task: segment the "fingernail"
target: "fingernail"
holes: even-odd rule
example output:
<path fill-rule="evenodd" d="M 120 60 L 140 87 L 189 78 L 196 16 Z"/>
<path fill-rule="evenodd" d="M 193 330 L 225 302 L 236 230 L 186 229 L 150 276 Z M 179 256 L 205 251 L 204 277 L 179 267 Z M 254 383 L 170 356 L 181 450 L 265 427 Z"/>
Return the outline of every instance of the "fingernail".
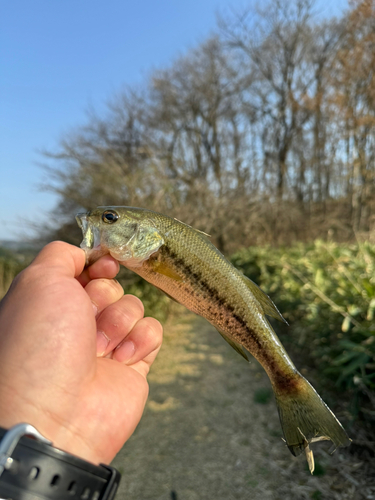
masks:
<path fill-rule="evenodd" d="M 131 341 L 125 341 L 116 348 L 116 359 L 121 362 L 126 362 L 130 360 L 133 356 L 135 352 L 135 346 L 133 342 Z"/>
<path fill-rule="evenodd" d="M 92 305 L 94 312 L 95 317 L 96 317 L 98 312 L 98 308 L 92 301 Z"/>
<path fill-rule="evenodd" d="M 103 331 L 97 331 L 97 356 L 103 356 L 107 348 L 110 341 L 110 340 L 105 334 Z"/>

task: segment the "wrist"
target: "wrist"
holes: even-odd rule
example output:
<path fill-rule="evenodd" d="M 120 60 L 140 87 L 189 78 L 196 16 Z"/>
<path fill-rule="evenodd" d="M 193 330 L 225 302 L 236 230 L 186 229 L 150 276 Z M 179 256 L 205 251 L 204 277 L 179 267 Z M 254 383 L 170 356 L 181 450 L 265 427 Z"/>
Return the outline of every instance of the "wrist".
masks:
<path fill-rule="evenodd" d="M 13 397 L 9 397 L 2 387 L 0 391 L 0 409 L 7 411 L 0 411 L 0 428 L 9 429 L 21 422 L 27 422 L 34 426 L 44 436 L 58 448 L 95 464 L 103 463 L 110 463 L 114 456 L 109 456 L 102 452 L 98 447 L 98 442 L 94 435 L 98 436 L 98 432 L 93 431 L 94 437 L 90 438 L 82 435 L 79 430 L 75 430 L 74 426 L 62 416 L 52 412 L 48 407 L 44 407 L 39 403 L 30 400 L 23 396 L 18 397 L 13 391 Z"/>
<path fill-rule="evenodd" d="M 28 422 L 38 430 L 49 442 L 53 443 L 55 447 L 65 452 L 76 456 L 83 460 L 96 464 L 106 461 L 94 448 L 91 444 L 86 444 L 82 437 L 74 433 L 69 429 L 63 425 L 56 425 L 53 423 L 44 419 L 34 419 L 26 416 L 23 411 L 23 415 L 18 418 L 0 418 L 0 428 L 9 429 L 23 422 Z"/>
<path fill-rule="evenodd" d="M 97 466 L 82 459 L 53 447 L 51 443 L 46 439 L 30 424 L 19 424 L 8 430 L 0 428 L 0 498 L 37 498 L 60 499 L 71 495 L 75 497 L 99 500 L 112 500 L 116 492 L 121 476 L 116 470 L 103 464 Z"/>

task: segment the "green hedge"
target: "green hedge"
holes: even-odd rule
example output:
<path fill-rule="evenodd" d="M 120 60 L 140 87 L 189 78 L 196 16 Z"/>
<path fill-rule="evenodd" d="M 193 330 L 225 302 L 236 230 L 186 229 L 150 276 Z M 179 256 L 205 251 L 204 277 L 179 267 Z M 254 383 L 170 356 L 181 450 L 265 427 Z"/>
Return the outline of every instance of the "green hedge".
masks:
<path fill-rule="evenodd" d="M 287 248 L 258 247 L 239 251 L 232 258 L 232 263 L 255 281 L 269 294 L 290 324 L 285 340 L 308 355 L 318 369 L 323 381 L 330 380 L 343 389 L 352 388 L 367 394 L 372 400 L 375 383 L 375 246 L 368 243 L 347 245 L 317 241 L 310 245 L 300 244 Z"/>
<path fill-rule="evenodd" d="M 7 256 L 2 256 L 0 253 L 0 300 L 4 296 L 8 289 L 12 281 L 17 274 L 23 269 L 24 265 L 15 259 Z"/>
<path fill-rule="evenodd" d="M 317 241 L 309 245 L 297 244 L 287 248 L 255 247 L 239 251 L 231 259 L 233 264 L 263 288 L 272 298 L 291 326 L 284 331 L 282 323 L 277 329 L 286 345 L 310 360 L 316 367 L 322 383 L 330 381 L 343 389 L 351 388 L 374 401 L 375 377 L 375 246 L 368 243 L 347 245 Z M 122 268 L 119 280 L 127 293 L 136 294 L 145 304 L 145 313 L 163 320 L 168 316 L 171 302 L 161 292 L 138 277 Z M 12 279 L 27 263 L 0 253 L 0 298 L 4 294 Z"/>
<path fill-rule="evenodd" d="M 0 246 L 0 299 L 4 296 L 15 276 L 30 263 L 38 251 L 33 246 L 26 244 L 20 244 L 20 248 L 16 249 L 6 248 Z"/>

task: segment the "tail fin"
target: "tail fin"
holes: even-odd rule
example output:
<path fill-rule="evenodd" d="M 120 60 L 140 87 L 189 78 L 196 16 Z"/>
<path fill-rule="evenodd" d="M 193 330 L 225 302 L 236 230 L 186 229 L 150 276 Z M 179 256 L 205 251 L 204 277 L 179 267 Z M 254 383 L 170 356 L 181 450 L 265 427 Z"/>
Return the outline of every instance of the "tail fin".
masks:
<path fill-rule="evenodd" d="M 288 392 L 284 390 L 278 390 L 278 386 L 274 385 L 274 390 L 279 413 L 280 420 L 286 442 L 289 449 L 294 456 L 298 455 L 307 447 L 309 443 L 320 440 L 316 438 L 328 439 L 332 441 L 336 448 L 340 446 L 348 446 L 351 442 L 344 429 L 333 413 L 323 401 L 315 390 L 302 375 L 298 375 L 298 381 L 293 392 Z"/>

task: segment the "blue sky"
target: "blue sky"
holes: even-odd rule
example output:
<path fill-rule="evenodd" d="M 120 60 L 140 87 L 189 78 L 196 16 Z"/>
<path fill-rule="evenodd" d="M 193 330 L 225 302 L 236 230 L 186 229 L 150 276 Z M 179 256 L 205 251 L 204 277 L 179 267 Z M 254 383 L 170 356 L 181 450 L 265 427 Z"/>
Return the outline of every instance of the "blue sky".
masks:
<path fill-rule="evenodd" d="M 144 81 L 153 69 L 167 65 L 176 57 L 206 38 L 216 25 L 216 12 L 231 8 L 240 9 L 249 3 L 241 0 L 58 0 L 0 0 L 0 239 L 24 239 L 30 221 L 45 218 L 56 203 L 55 195 L 41 192 L 38 187 L 45 179 L 45 174 L 37 164 L 44 160 L 39 152 L 43 149 L 55 149 L 61 136 L 85 122 L 86 111 L 92 107 L 100 112 L 108 100 L 125 85 Z M 317 7 L 323 16 L 338 15 L 347 5 L 346 0 L 318 0 Z"/>

